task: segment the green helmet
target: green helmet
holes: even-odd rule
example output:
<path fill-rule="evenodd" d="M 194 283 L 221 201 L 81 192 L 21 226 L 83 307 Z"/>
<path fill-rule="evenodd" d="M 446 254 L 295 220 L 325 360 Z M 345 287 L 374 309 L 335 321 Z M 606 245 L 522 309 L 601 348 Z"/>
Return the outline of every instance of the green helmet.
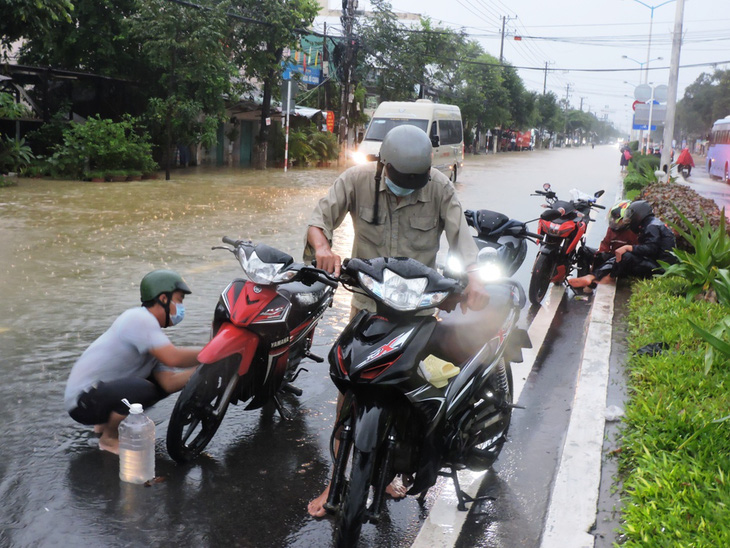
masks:
<path fill-rule="evenodd" d="M 156 299 L 160 294 L 167 293 L 171 293 L 175 291 L 181 291 L 185 294 L 190 294 L 191 290 L 182 277 L 174 271 L 161 269 L 150 272 L 142 279 L 140 286 L 141 301 L 142 303 Z"/>

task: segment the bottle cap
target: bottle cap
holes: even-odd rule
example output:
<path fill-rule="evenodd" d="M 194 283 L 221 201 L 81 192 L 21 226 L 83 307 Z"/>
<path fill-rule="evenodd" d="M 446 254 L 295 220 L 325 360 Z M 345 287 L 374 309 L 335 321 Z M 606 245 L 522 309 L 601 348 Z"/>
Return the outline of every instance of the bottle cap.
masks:
<path fill-rule="evenodd" d="M 139 414 L 143 413 L 143 408 L 142 404 L 136 403 L 130 405 L 130 414 Z"/>

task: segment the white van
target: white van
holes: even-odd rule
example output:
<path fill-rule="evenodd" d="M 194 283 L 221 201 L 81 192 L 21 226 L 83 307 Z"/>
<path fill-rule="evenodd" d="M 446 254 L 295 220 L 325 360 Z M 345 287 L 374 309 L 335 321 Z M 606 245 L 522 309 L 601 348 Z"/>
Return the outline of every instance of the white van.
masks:
<path fill-rule="evenodd" d="M 446 174 L 455 182 L 464 165 L 464 146 L 462 120 L 460 110 L 458 106 L 435 103 L 427 99 L 420 99 L 414 102 L 383 102 L 376 109 L 362 141 L 353 156 L 357 163 L 369 162 L 368 155 L 378 155 L 383 138 L 394 127 L 405 124 L 414 125 L 428 134 L 433 144 L 433 166 Z"/>

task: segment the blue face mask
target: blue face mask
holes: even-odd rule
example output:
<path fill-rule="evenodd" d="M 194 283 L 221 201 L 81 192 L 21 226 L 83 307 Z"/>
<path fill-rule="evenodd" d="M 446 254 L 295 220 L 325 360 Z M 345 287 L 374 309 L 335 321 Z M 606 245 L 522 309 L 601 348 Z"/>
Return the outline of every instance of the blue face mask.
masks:
<path fill-rule="evenodd" d="M 170 314 L 170 321 L 173 326 L 178 324 L 184 319 L 185 311 L 185 306 L 181 303 L 174 303 L 176 307 L 176 312 L 174 315 Z"/>
<path fill-rule="evenodd" d="M 409 195 L 414 192 L 414 189 L 409 189 L 403 188 L 399 186 L 394 183 L 387 177 L 385 179 L 386 185 L 390 191 L 394 194 L 399 197 L 404 197 Z"/>

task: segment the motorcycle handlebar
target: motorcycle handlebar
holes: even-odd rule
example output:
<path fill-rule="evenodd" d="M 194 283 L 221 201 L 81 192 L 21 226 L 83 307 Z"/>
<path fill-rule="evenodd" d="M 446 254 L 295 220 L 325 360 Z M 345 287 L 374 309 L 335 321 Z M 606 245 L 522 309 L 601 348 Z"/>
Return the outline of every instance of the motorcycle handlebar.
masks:
<path fill-rule="evenodd" d="M 305 266 L 301 268 L 300 272 L 305 274 L 311 274 L 316 280 L 321 282 L 331 287 L 336 288 L 338 287 L 339 279 L 333 276 L 325 271 L 320 269 L 316 267 L 314 260 L 312 266 Z"/>
<path fill-rule="evenodd" d="M 237 240 L 233 240 L 233 239 L 227 236 L 224 236 L 222 239 L 223 243 L 229 244 L 230 245 L 237 246 L 238 242 Z"/>

